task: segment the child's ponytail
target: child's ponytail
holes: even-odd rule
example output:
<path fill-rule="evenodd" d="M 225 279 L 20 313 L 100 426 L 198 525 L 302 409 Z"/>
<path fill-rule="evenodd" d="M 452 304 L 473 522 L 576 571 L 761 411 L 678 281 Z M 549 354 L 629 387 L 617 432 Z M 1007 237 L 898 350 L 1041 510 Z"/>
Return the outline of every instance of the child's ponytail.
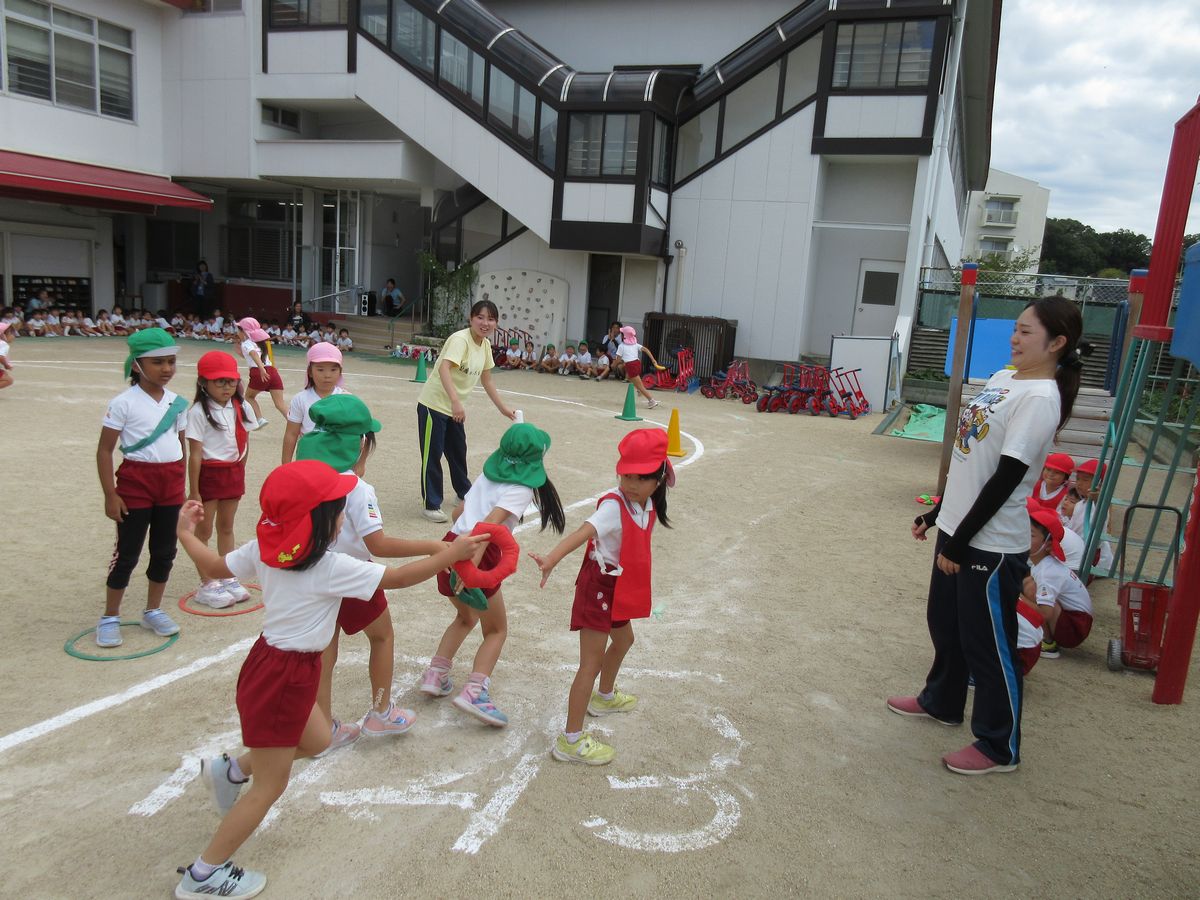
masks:
<path fill-rule="evenodd" d="M 667 497 L 668 487 L 666 479 L 666 469 L 667 463 L 664 462 L 663 466 L 653 474 L 645 477 L 651 477 L 657 479 L 657 485 L 651 497 L 656 518 L 664 527 L 671 528 L 667 512 Z"/>
<path fill-rule="evenodd" d="M 545 530 L 548 525 L 558 534 L 562 534 L 565 529 L 565 514 L 557 490 L 548 476 L 545 483 L 534 490 L 535 498 L 535 503 L 541 515 L 541 531 Z"/>

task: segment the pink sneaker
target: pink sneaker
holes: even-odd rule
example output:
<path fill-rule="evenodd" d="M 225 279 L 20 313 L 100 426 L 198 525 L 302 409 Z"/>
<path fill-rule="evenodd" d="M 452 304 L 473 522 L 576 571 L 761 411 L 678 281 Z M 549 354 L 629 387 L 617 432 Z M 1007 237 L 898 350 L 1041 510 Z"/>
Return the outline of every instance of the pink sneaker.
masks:
<path fill-rule="evenodd" d="M 1015 771 L 1017 767 L 1016 763 L 1005 765 L 996 762 L 988 757 L 973 744 L 971 744 L 958 751 L 943 755 L 942 760 L 945 766 L 953 772 L 964 775 L 981 775 L 993 773 L 1006 773 Z"/>
<path fill-rule="evenodd" d="M 957 726 L 961 724 L 961 720 L 957 721 L 944 720 L 933 716 L 922 707 L 915 696 L 895 696 L 887 698 L 886 707 L 893 712 L 904 716 L 928 718 L 948 726 Z"/>
<path fill-rule="evenodd" d="M 449 676 L 448 671 L 430 666 L 423 674 L 419 688 L 421 692 L 434 697 L 441 697 L 449 695 L 453 690 L 453 682 Z"/>
<path fill-rule="evenodd" d="M 360 737 L 361 729 L 357 724 L 349 723 L 343 723 L 335 718 L 332 722 L 332 736 L 330 744 L 325 750 L 315 756 L 320 758 L 340 748 L 352 744 Z"/>
<path fill-rule="evenodd" d="M 373 710 L 366 716 L 361 729 L 362 734 L 368 737 L 379 737 L 402 734 L 411 728 L 415 720 L 415 712 L 411 710 L 398 708 L 392 704 L 386 712 L 381 714 Z"/>

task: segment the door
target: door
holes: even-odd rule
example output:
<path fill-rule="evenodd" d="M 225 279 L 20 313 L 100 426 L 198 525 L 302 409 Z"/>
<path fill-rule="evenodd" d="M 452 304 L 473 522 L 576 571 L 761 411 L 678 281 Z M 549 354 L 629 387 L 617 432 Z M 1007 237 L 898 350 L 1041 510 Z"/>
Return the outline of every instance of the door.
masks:
<path fill-rule="evenodd" d="M 617 255 L 591 254 L 589 258 L 589 266 L 586 334 L 576 336 L 592 341 L 606 333 L 611 322 L 617 319 L 617 314 L 620 307 L 622 280 L 622 257 Z M 574 339 L 568 333 L 567 340 Z"/>
<path fill-rule="evenodd" d="M 904 267 L 902 262 L 862 259 L 860 265 L 856 301 L 851 334 L 858 336 L 889 336 L 893 334 L 897 318 L 899 287 Z"/>
<path fill-rule="evenodd" d="M 358 277 L 358 260 L 360 233 L 360 211 L 359 192 L 352 190 L 340 190 L 324 194 L 323 201 L 321 263 L 321 277 L 320 290 L 323 295 L 340 292 L 359 284 Z"/>

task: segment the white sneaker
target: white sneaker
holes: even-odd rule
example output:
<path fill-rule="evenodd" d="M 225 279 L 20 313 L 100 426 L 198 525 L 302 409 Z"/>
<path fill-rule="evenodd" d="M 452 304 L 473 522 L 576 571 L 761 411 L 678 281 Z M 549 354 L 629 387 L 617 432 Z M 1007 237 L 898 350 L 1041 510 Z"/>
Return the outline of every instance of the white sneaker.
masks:
<path fill-rule="evenodd" d="M 251 595 L 249 591 L 235 578 L 221 579 L 218 583 L 223 590 L 232 597 L 235 603 L 241 603 L 250 599 Z"/>
<path fill-rule="evenodd" d="M 207 879 L 200 881 L 192 876 L 190 867 L 178 869 L 182 877 L 175 890 L 174 896 L 179 900 L 203 900 L 215 896 L 247 899 L 259 895 L 268 883 L 264 873 L 235 867 L 231 859 L 214 871 Z"/>
<path fill-rule="evenodd" d="M 101 647 L 113 647 L 120 646 L 123 642 L 120 627 L 120 616 L 101 616 L 95 634 L 95 643 Z"/>
<path fill-rule="evenodd" d="M 194 599 L 196 603 L 215 609 L 223 609 L 234 605 L 235 599 L 233 595 L 225 590 L 221 581 L 211 580 L 203 582 L 195 594 Z"/>
<path fill-rule="evenodd" d="M 229 776 L 232 761 L 227 754 L 201 761 L 201 777 L 210 790 L 215 804 L 222 815 L 226 814 L 235 805 L 244 782 L 232 781 Z"/>
<path fill-rule="evenodd" d="M 143 612 L 140 624 L 144 628 L 153 631 L 156 635 L 164 637 L 173 635 L 179 632 L 180 628 L 162 609 L 148 609 Z"/>
<path fill-rule="evenodd" d="M 649 409 L 653 409 L 660 405 L 660 401 L 654 399 L 648 400 L 647 407 Z"/>
<path fill-rule="evenodd" d="M 448 523 L 448 517 L 440 508 L 436 509 L 431 509 L 427 508 L 422 511 L 422 515 L 427 519 L 436 523 Z"/>
<path fill-rule="evenodd" d="M 260 429 L 268 425 L 269 421 L 264 417 L 259 417 L 257 421 L 257 428 Z"/>

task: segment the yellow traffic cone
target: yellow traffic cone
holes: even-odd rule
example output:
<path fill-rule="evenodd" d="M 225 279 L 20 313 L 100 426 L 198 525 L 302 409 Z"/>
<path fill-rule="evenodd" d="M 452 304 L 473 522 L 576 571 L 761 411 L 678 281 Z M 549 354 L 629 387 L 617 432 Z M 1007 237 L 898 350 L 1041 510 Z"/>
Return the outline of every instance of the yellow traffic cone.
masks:
<path fill-rule="evenodd" d="M 630 383 L 627 387 L 627 393 L 622 414 L 615 416 L 615 418 L 625 421 L 642 421 L 642 418 L 636 415 L 636 402 L 635 387 Z"/>
<path fill-rule="evenodd" d="M 677 408 L 672 408 L 667 432 L 668 438 L 668 447 L 666 452 L 668 456 L 681 457 L 686 455 L 681 448 L 681 438 L 679 416 L 679 412 Z"/>
<path fill-rule="evenodd" d="M 415 383 L 425 383 L 427 379 L 426 359 L 423 350 L 418 357 L 417 368 L 415 377 L 409 381 Z"/>

